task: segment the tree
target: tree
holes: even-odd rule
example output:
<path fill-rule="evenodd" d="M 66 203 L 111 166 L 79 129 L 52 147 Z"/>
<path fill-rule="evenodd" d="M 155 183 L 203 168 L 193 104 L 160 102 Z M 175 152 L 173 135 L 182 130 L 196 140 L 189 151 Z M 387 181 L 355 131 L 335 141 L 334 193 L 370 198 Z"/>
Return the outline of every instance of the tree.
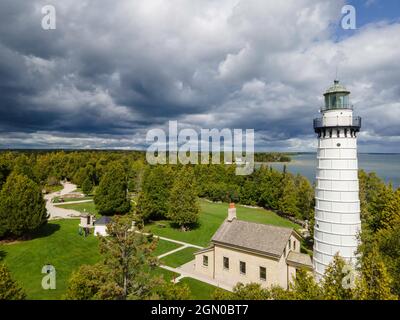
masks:
<path fill-rule="evenodd" d="M 306 220 L 309 220 L 313 214 L 314 200 L 314 190 L 311 184 L 308 179 L 302 176 L 297 175 L 295 181 L 297 189 L 297 195 L 296 193 L 297 201 L 296 205 L 299 214 L 299 218 Z"/>
<path fill-rule="evenodd" d="M 109 236 L 105 237 L 100 237 L 100 252 L 103 258 L 103 261 L 94 266 L 82 266 L 71 276 L 65 298 L 81 300 L 98 299 L 116 300 L 137 299 L 188 299 L 190 294 L 189 287 L 180 284 L 176 285 L 166 282 L 160 277 L 152 277 L 150 271 L 158 265 L 158 260 L 153 253 L 157 243 L 153 237 L 139 232 L 132 228 L 132 218 L 129 216 L 115 216 L 112 221 L 107 227 Z"/>
<path fill-rule="evenodd" d="M 187 284 L 175 284 L 169 281 L 166 281 L 162 279 L 160 279 L 160 285 L 155 287 L 153 294 L 152 299 L 163 300 L 190 300 L 191 296 L 190 288 L 189 288 Z"/>
<path fill-rule="evenodd" d="M 79 267 L 79 269 L 73 272 L 69 281 L 66 294 L 65 293 L 64 299 L 71 300 L 83 300 L 100 299 L 104 290 L 102 288 L 103 286 L 108 285 L 109 279 L 107 275 L 107 271 L 103 263 L 99 263 L 94 265 L 83 265 Z"/>
<path fill-rule="evenodd" d="M 168 203 L 171 189 L 173 182 L 173 172 L 169 166 L 161 165 L 154 166 L 147 166 L 144 173 L 142 189 L 139 195 L 137 211 L 145 221 L 152 219 L 165 219 L 168 212 Z"/>
<path fill-rule="evenodd" d="M 37 184 L 25 176 L 16 174 L 13 173 L 9 176 L 0 193 L 0 236 L 20 236 L 36 229 L 47 222 L 48 216 L 41 190 Z"/>
<path fill-rule="evenodd" d="M 278 210 L 280 201 L 282 194 L 282 174 L 276 170 L 271 167 L 270 169 L 265 168 L 260 174 L 260 181 L 259 185 L 261 196 L 260 194 L 259 204 L 264 207 L 274 210 Z"/>
<path fill-rule="evenodd" d="M 76 172 L 73 177 L 72 182 L 81 187 L 83 184 L 83 183 L 88 176 L 87 169 L 83 167 L 80 167 Z"/>
<path fill-rule="evenodd" d="M 396 189 L 398 190 L 392 194 L 385 204 L 381 214 L 381 217 L 379 225 L 383 228 L 388 229 L 388 228 L 392 228 L 397 225 L 400 224 L 400 189 Z"/>
<path fill-rule="evenodd" d="M 84 181 L 82 185 L 82 190 L 83 194 L 88 195 L 90 194 L 93 188 L 93 183 L 92 181 L 88 176 Z"/>
<path fill-rule="evenodd" d="M 36 178 L 33 172 L 33 161 L 32 157 L 28 157 L 24 154 L 19 155 L 14 161 L 14 163 L 13 172 L 20 175 L 23 175 L 34 181 L 35 181 Z"/>
<path fill-rule="evenodd" d="M 256 283 L 242 284 L 244 283 L 239 283 L 233 288 L 233 292 L 229 292 L 218 288 L 214 291 L 213 296 L 213 300 L 266 300 L 270 298 L 270 294 L 268 290 L 264 288 L 262 288 L 260 284 Z"/>
<path fill-rule="evenodd" d="M 152 291 L 157 284 L 149 275 L 149 271 L 157 265 L 158 261 L 152 253 L 158 243 L 150 236 L 135 232 L 132 228 L 132 219 L 128 216 L 116 216 L 113 220 L 107 227 L 109 237 L 100 237 L 100 252 L 104 258 L 104 263 L 108 271 L 108 275 L 114 282 L 119 293 L 116 299 L 142 299 L 147 297 L 152 294 Z"/>
<path fill-rule="evenodd" d="M 296 188 L 293 177 L 289 174 L 285 174 L 282 183 L 283 187 L 282 192 L 282 196 L 279 202 L 279 203 L 278 207 L 281 212 L 288 214 L 292 216 L 297 216 L 299 215 L 299 211 L 297 205 L 297 195 Z"/>
<path fill-rule="evenodd" d="M 296 273 L 296 277 L 294 278 L 292 283 L 289 284 L 290 289 L 293 293 L 293 299 L 300 300 L 318 300 L 322 298 L 322 290 L 320 286 L 315 281 L 313 275 L 309 272 L 303 269 L 299 269 Z"/>
<path fill-rule="evenodd" d="M 392 291 L 400 297 L 400 272 L 399 274 L 400 266 L 400 223 L 396 223 L 398 224 L 393 224 L 393 227 L 383 230 L 377 234 L 377 241 L 379 248 L 379 252 L 392 279 L 391 287 Z"/>
<path fill-rule="evenodd" d="M 373 245 L 373 249 L 361 258 L 361 278 L 357 280 L 357 285 L 355 291 L 356 298 L 363 300 L 394 300 L 398 298 L 391 291 L 392 280 L 380 255 L 377 245 Z"/>
<path fill-rule="evenodd" d="M 0 191 L 2 187 L 11 171 L 9 163 L 5 161 L 6 160 L 0 158 Z"/>
<path fill-rule="evenodd" d="M 387 217 L 382 216 L 388 212 L 384 212 L 386 205 L 394 198 L 394 194 L 392 186 L 387 186 L 383 183 L 377 183 L 372 186 L 367 186 L 373 190 L 369 190 L 366 197 L 367 201 L 367 205 L 365 217 L 366 223 L 367 221 L 368 228 L 375 232 L 385 227 L 383 226 L 385 219 L 387 222 Z"/>
<path fill-rule="evenodd" d="M 323 278 L 322 285 L 323 294 L 325 300 L 351 300 L 353 297 L 353 293 L 352 284 L 347 282 L 347 280 L 353 280 L 349 276 L 352 271 L 345 268 L 346 262 L 337 253 L 332 261 L 327 267 Z M 349 285 L 344 285 L 346 283 Z"/>
<path fill-rule="evenodd" d="M 125 172 L 123 166 L 118 162 L 113 162 L 108 165 L 104 176 L 101 178 L 99 186 L 96 191 L 94 198 L 95 205 L 100 214 L 105 215 L 112 215 L 118 213 L 123 214 L 129 211 L 130 207 L 130 202 L 127 196 L 127 185 Z"/>
<path fill-rule="evenodd" d="M 167 217 L 182 228 L 186 228 L 198 221 L 198 217 L 200 212 L 200 208 L 198 203 L 197 192 L 193 170 L 189 167 L 183 167 L 175 180 L 170 194 Z"/>
<path fill-rule="evenodd" d="M 26 295 L 21 287 L 17 284 L 15 280 L 13 280 L 10 273 L 7 268 L 4 264 L 0 263 L 0 300 L 21 300 L 25 299 Z"/>

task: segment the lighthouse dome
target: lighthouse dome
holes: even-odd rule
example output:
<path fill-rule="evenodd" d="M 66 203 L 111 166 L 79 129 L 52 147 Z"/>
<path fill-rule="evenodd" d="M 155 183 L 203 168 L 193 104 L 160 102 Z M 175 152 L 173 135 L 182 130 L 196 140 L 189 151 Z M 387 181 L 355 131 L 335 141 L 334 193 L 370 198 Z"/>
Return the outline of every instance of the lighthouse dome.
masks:
<path fill-rule="evenodd" d="M 347 90 L 345 86 L 339 83 L 339 80 L 334 80 L 334 84 L 328 88 L 324 94 L 325 95 L 332 93 L 345 93 L 349 94 L 351 92 Z"/>
<path fill-rule="evenodd" d="M 334 84 L 330 87 L 328 88 L 324 94 L 325 100 L 325 105 L 322 109 L 322 111 L 334 110 L 339 109 L 352 109 L 352 105 L 350 104 L 349 97 L 350 91 L 347 90 L 346 87 L 339 83 L 339 80 L 334 80 Z"/>

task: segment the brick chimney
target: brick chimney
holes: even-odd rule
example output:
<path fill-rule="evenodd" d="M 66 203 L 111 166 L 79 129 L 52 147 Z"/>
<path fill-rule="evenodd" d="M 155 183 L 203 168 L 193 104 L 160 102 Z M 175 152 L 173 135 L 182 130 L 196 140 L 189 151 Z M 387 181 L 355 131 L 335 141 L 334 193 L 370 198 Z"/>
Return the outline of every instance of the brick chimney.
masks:
<path fill-rule="evenodd" d="M 234 220 L 235 218 L 236 220 L 236 210 L 235 205 L 234 203 L 230 203 L 228 211 L 228 219 L 226 219 L 230 222 Z"/>

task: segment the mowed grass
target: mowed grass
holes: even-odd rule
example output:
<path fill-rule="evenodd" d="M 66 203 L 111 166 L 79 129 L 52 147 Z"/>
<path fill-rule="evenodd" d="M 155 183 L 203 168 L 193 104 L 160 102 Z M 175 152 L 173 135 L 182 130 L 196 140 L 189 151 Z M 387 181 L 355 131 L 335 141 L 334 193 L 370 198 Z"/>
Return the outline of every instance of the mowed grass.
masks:
<path fill-rule="evenodd" d="M 194 300 L 211 300 L 214 292 L 214 291 L 218 288 L 214 286 L 189 277 L 186 277 L 179 281 L 179 284 L 186 284 L 189 286 L 191 293 L 191 299 Z"/>
<path fill-rule="evenodd" d="M 201 211 L 199 219 L 199 225 L 191 230 L 185 232 L 171 226 L 170 221 L 159 221 L 146 225 L 145 230 L 153 233 L 157 235 L 202 246 L 207 246 L 209 243 L 211 238 L 227 216 L 228 204 L 226 203 L 212 203 L 201 199 L 200 203 L 201 207 Z M 279 216 L 275 213 L 261 208 L 248 208 L 243 206 L 237 205 L 237 215 L 238 219 L 247 221 L 267 224 L 298 229 L 300 226 L 290 221 Z M 160 222 L 166 226 L 164 227 L 160 226 Z"/>
<path fill-rule="evenodd" d="M 98 239 L 92 235 L 86 238 L 78 235 L 78 218 L 68 220 L 53 220 L 39 230 L 34 236 L 32 240 L 17 243 L 0 245 L 0 254 L 16 280 L 22 285 L 28 295 L 28 299 L 61 299 L 66 290 L 68 282 L 72 272 L 84 264 L 94 264 L 101 259 L 98 248 Z M 146 226 L 146 230 L 158 235 L 202 246 L 206 246 L 227 215 L 228 204 L 218 203 L 210 203 L 202 200 L 199 226 L 194 230 L 183 232 L 178 229 L 171 227 L 168 221 L 162 221 L 167 226 L 163 228 L 155 223 Z M 299 226 L 267 210 L 242 207 L 238 206 L 237 211 L 238 219 L 281 226 L 298 228 Z M 187 283 L 191 289 L 194 299 L 209 299 L 216 288 L 191 278 L 184 278 L 181 283 Z M 198 249 L 192 248 L 187 248 L 165 257 L 162 263 L 175 267 L 179 266 L 193 259 L 193 252 Z M 57 290 L 42 290 L 41 283 L 44 274 L 41 273 L 42 267 L 47 264 L 51 264 L 56 268 Z M 97 213 L 93 202 L 74 204 L 59 205 L 64 208 L 77 210 L 82 212 Z M 160 239 L 154 254 L 159 255 L 178 248 L 180 245 Z M 166 280 L 170 280 L 179 275 L 161 268 L 156 268 L 151 274 L 162 274 Z"/>
<path fill-rule="evenodd" d="M 5 252 L 4 262 L 9 268 L 13 276 L 21 285 L 25 289 L 28 299 L 60 299 L 65 292 L 67 287 L 67 282 L 73 270 L 77 269 L 84 264 L 94 264 L 100 260 L 100 256 L 98 250 L 98 239 L 92 236 L 86 238 L 78 235 L 78 228 L 79 220 L 74 219 L 72 220 L 55 220 L 42 227 L 36 234 L 33 240 L 26 241 L 13 244 L 1 245 L 0 250 Z M 44 275 L 41 273 L 42 267 L 47 264 L 52 264 L 56 270 L 56 290 L 46 290 L 42 289 L 41 282 Z"/>
<path fill-rule="evenodd" d="M 158 256 L 167 252 L 178 248 L 182 245 L 160 239 L 158 239 L 157 247 L 156 248 L 153 253 L 156 256 Z"/>
<path fill-rule="evenodd" d="M 55 197 L 53 198 L 53 202 L 54 204 L 63 203 L 78 201 L 87 200 L 93 200 L 93 198 L 92 196 L 88 196 L 76 198 L 67 198 L 63 197 L 59 196 L 61 197 Z M 61 202 L 60 199 L 63 198 L 64 200 L 64 202 Z"/>
<path fill-rule="evenodd" d="M 75 210 L 79 212 L 84 212 L 96 215 L 97 216 L 99 216 L 98 212 L 96 209 L 94 202 L 84 202 L 84 203 L 64 204 L 58 205 L 56 206 L 62 208 L 66 209 Z"/>
<path fill-rule="evenodd" d="M 55 220 L 50 222 L 44 226 L 34 235 L 34 239 L 22 242 L 0 245 L 0 252 L 4 262 L 8 267 L 12 273 L 13 277 L 17 280 L 26 291 L 28 299 L 61 299 L 66 290 L 71 273 L 82 265 L 87 264 L 94 264 L 101 260 L 98 248 L 98 239 L 92 235 L 86 238 L 78 235 L 78 228 L 79 220 L 75 219 L 69 220 Z M 56 290 L 44 290 L 41 286 L 41 282 L 44 275 L 41 273 L 42 267 L 47 264 L 52 264 L 56 270 Z M 156 256 L 175 249 L 181 245 L 159 239 L 157 247 L 154 252 Z M 158 267 L 150 273 L 156 275 L 163 275 L 165 280 L 170 280 L 180 275 Z"/>
<path fill-rule="evenodd" d="M 160 259 L 161 263 L 168 266 L 176 268 L 194 259 L 194 252 L 198 251 L 199 249 L 191 247 L 188 247 L 171 254 L 164 257 Z"/>

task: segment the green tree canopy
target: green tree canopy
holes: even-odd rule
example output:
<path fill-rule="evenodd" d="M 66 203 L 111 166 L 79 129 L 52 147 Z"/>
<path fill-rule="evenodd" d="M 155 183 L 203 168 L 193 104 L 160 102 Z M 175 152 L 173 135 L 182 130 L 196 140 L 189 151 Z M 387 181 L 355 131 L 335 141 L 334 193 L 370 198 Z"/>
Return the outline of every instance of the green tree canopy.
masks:
<path fill-rule="evenodd" d="M 353 272 L 350 268 L 345 268 L 346 264 L 345 260 L 336 254 L 331 262 L 326 269 L 322 282 L 323 296 L 325 300 L 351 300 L 353 297 L 353 283 L 347 283 L 353 280 L 350 273 Z"/>
<path fill-rule="evenodd" d="M 183 167 L 179 172 L 174 182 L 169 199 L 168 212 L 167 217 L 180 226 L 180 227 L 185 228 L 189 227 L 198 221 L 200 211 L 200 207 L 198 202 L 197 191 L 193 170 L 189 167 Z"/>
<path fill-rule="evenodd" d="M 88 195 L 90 194 L 93 188 L 93 183 L 91 178 L 87 176 L 82 185 L 82 190 L 83 194 Z"/>
<path fill-rule="evenodd" d="M 96 208 L 100 214 L 104 215 L 123 214 L 128 212 L 130 208 L 130 202 L 127 196 L 127 184 L 125 171 L 122 165 L 118 162 L 113 162 L 108 165 L 105 173 L 101 179 L 94 198 Z"/>
<path fill-rule="evenodd" d="M 355 294 L 357 299 L 366 300 L 393 300 L 398 299 L 391 291 L 392 280 L 382 259 L 376 244 L 374 244 L 370 252 L 366 253 L 361 259 L 361 277 L 358 279 Z"/>
<path fill-rule="evenodd" d="M 14 173 L 9 176 L 0 193 L 0 236 L 20 236 L 36 229 L 40 226 L 47 222 L 48 215 L 40 187 L 26 176 L 20 175 Z"/>
<path fill-rule="evenodd" d="M 21 300 L 25 299 L 26 295 L 21 287 L 17 284 L 15 280 L 13 280 L 11 275 L 9 271 L 5 265 L 1 263 L 0 264 L 0 300 Z"/>
<path fill-rule="evenodd" d="M 166 165 L 158 165 L 154 166 L 148 166 L 144 172 L 142 190 L 139 195 L 137 211 L 145 221 L 151 219 L 165 219 L 167 215 L 170 192 L 173 182 L 174 177 L 172 169 Z"/>

